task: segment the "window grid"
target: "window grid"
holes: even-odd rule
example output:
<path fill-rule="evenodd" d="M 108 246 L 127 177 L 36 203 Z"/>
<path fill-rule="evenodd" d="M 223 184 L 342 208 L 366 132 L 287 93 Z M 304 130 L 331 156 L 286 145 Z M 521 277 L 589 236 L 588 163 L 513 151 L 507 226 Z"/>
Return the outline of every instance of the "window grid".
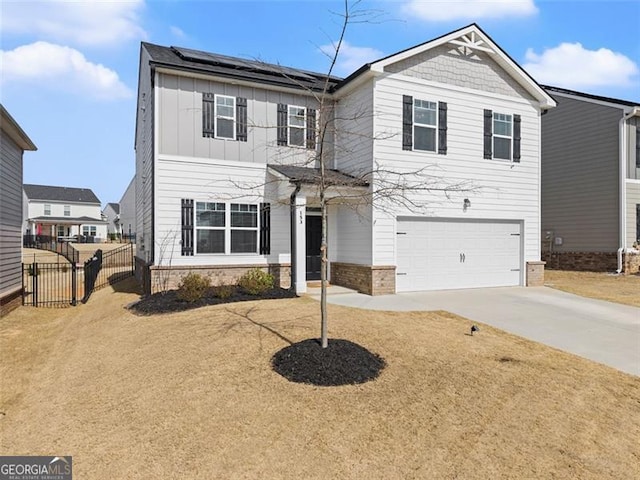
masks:
<path fill-rule="evenodd" d="M 196 242 L 196 254 L 258 254 L 258 239 L 259 225 L 257 204 L 250 204 L 210 202 L 196 202 L 195 216 Z"/>
<path fill-rule="evenodd" d="M 512 154 L 513 126 L 513 116 L 509 114 L 493 113 L 493 157 L 499 159 L 511 160 Z"/>
<path fill-rule="evenodd" d="M 44 215 L 49 216 L 51 215 L 51 205 L 49 204 L 45 204 L 44 207 Z"/>
<path fill-rule="evenodd" d="M 64 216 L 70 216 L 71 214 L 70 210 L 70 205 L 64 205 Z"/>
<path fill-rule="evenodd" d="M 414 150 L 418 150 L 435 152 L 437 147 L 437 130 L 438 108 L 437 103 L 424 100 L 414 99 L 413 116 L 414 137 L 413 146 Z"/>
<path fill-rule="evenodd" d="M 230 139 L 235 140 L 235 104 L 236 98 L 231 96 L 215 95 L 215 138 Z"/>
<path fill-rule="evenodd" d="M 304 107 L 289 105 L 288 108 L 288 127 L 287 131 L 288 137 L 288 145 L 304 147 L 306 143 L 306 110 Z"/>
<path fill-rule="evenodd" d="M 226 240 L 225 236 L 226 216 L 226 206 L 224 203 L 210 202 L 196 202 L 195 216 L 196 240 L 196 253 L 225 253 Z"/>

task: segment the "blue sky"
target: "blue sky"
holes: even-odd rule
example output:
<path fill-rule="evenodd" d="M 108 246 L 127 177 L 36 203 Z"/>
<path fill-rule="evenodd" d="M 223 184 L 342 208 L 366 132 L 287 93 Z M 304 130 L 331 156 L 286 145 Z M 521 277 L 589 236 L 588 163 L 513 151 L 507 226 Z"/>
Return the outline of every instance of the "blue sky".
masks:
<path fill-rule="evenodd" d="M 323 72 L 327 69 L 327 58 L 322 52 L 339 34 L 340 20 L 330 12 L 341 12 L 344 2 L 289 0 L 269 1 L 163 0 L 75 1 L 65 0 L 0 0 L 0 100 L 39 148 L 37 152 L 25 154 L 25 183 L 29 183 L 92 188 L 104 204 L 119 201 L 134 173 L 134 137 L 139 47 L 140 41 L 187 47 Z M 541 83 L 640 102 L 640 0 L 612 1 L 468 0 L 456 1 L 408 0 L 362 1 L 357 8 L 378 14 L 372 22 L 351 24 L 335 74 L 345 76 L 367 62 L 429 40 L 470 23 L 476 22 L 514 59 Z"/>

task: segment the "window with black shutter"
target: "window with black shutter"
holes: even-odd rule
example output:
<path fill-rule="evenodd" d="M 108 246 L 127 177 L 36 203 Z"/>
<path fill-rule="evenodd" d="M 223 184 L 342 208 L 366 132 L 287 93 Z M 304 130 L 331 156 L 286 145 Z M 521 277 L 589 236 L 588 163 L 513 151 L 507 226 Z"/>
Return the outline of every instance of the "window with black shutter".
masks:
<path fill-rule="evenodd" d="M 288 108 L 286 104 L 277 104 L 277 144 L 280 146 L 285 146 L 288 144 L 287 139 L 288 138 L 287 131 L 287 123 Z"/>
<path fill-rule="evenodd" d="M 514 115 L 513 118 L 513 162 L 520 162 L 521 156 L 521 119 L 520 115 Z"/>
<path fill-rule="evenodd" d="M 521 115 L 500 113 L 488 109 L 484 111 L 484 158 L 489 159 L 511 160 L 517 163 L 521 161 Z"/>
<path fill-rule="evenodd" d="M 492 110 L 485 109 L 484 112 L 484 159 L 492 159 L 492 150 L 493 114 Z"/>
<path fill-rule="evenodd" d="M 193 213 L 194 199 L 182 199 L 181 202 L 181 255 L 186 256 L 192 256 L 194 253 L 193 237 L 194 239 Z"/>
<path fill-rule="evenodd" d="M 259 253 L 267 255 L 270 254 L 270 203 L 260 203 L 260 236 Z"/>
<path fill-rule="evenodd" d="M 247 99 L 242 97 L 236 97 L 236 140 L 238 141 L 247 142 Z"/>
<path fill-rule="evenodd" d="M 407 95 L 403 95 L 403 106 L 402 110 L 403 114 L 403 123 L 402 146 L 403 150 L 412 150 L 413 146 L 413 138 L 412 134 L 413 126 L 413 97 Z"/>
<path fill-rule="evenodd" d="M 203 137 L 233 140 L 247 142 L 247 99 L 242 97 L 235 97 L 210 93 L 203 93 L 202 121 L 203 129 Z"/>
<path fill-rule="evenodd" d="M 403 95 L 403 150 L 407 150 L 435 152 L 446 156 L 447 150 L 447 102 L 437 102 L 420 99 L 415 99 L 411 96 Z"/>
<path fill-rule="evenodd" d="M 439 102 L 438 105 L 438 154 L 446 155 L 447 151 L 447 112 L 448 108 L 446 102 Z"/>
<path fill-rule="evenodd" d="M 202 110 L 203 114 L 203 137 L 212 138 L 215 136 L 215 97 L 213 93 L 203 93 L 203 106 Z"/>
<path fill-rule="evenodd" d="M 307 119 L 306 142 L 306 148 L 312 150 L 316 148 L 316 109 L 307 108 Z"/>
<path fill-rule="evenodd" d="M 317 114 L 315 109 L 292 105 L 282 104 L 277 104 L 277 144 L 281 146 L 292 146 L 305 147 L 308 149 L 316 149 L 316 116 Z"/>

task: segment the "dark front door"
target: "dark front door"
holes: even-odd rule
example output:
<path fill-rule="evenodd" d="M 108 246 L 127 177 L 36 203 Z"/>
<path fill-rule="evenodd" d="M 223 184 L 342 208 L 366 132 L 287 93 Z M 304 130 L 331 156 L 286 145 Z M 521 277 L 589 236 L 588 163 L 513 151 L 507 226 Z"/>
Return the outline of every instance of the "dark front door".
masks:
<path fill-rule="evenodd" d="M 321 277 L 321 255 L 320 251 L 322 231 L 322 221 L 320 216 L 306 216 L 306 280 L 319 280 Z"/>

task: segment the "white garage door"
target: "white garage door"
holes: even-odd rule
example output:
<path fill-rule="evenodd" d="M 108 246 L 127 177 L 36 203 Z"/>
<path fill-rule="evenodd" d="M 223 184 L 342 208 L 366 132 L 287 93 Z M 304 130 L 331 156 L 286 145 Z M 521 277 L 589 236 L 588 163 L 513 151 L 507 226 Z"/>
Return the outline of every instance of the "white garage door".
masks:
<path fill-rule="evenodd" d="M 403 218 L 398 220 L 397 229 L 397 291 L 411 291 L 520 285 L 521 245 L 521 223 L 516 221 L 446 220 L 441 219 Z"/>

